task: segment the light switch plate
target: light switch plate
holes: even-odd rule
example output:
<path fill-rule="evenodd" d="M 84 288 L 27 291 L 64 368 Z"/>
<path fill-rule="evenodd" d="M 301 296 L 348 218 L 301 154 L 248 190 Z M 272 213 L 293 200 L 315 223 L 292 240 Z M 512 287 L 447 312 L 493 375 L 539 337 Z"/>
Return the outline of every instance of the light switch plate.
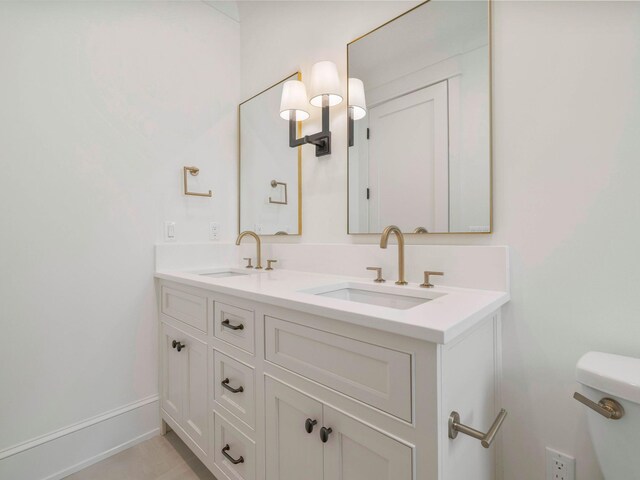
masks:
<path fill-rule="evenodd" d="M 176 229 L 175 222 L 168 221 L 164 221 L 164 238 L 165 242 L 175 242 L 176 240 Z"/>

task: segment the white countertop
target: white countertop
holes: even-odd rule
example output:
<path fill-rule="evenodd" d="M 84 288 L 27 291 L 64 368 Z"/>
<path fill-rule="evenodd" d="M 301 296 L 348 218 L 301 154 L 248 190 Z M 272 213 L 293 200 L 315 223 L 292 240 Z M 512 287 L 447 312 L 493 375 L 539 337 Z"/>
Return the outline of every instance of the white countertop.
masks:
<path fill-rule="evenodd" d="M 350 323 L 442 344 L 449 342 L 471 328 L 489 314 L 509 301 L 509 294 L 505 292 L 447 287 L 424 289 L 415 284 L 397 287 L 391 280 L 381 286 L 368 279 L 312 273 L 288 270 L 254 271 L 249 275 L 216 278 L 199 275 L 204 272 L 217 272 L 243 269 L 214 267 L 195 271 L 158 270 L 155 277 L 263 303 L 300 311 Z M 320 290 L 327 286 L 363 288 L 398 294 L 437 297 L 427 302 L 405 310 L 391 308 L 315 295 L 307 290 Z"/>

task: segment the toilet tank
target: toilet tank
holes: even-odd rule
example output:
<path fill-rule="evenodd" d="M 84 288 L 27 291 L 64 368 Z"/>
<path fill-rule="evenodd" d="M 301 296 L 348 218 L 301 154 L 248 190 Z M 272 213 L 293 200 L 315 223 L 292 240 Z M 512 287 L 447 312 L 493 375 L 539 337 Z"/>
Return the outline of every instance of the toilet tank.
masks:
<path fill-rule="evenodd" d="M 603 474 L 606 480 L 640 480 L 640 359 L 598 352 L 589 352 L 578 361 L 576 373 L 577 380 L 581 385 L 581 393 L 588 398 L 597 403 L 603 398 L 612 398 L 621 404 L 625 411 L 624 416 L 618 420 L 610 420 L 590 409 L 583 407 L 587 418 L 590 435 Z"/>

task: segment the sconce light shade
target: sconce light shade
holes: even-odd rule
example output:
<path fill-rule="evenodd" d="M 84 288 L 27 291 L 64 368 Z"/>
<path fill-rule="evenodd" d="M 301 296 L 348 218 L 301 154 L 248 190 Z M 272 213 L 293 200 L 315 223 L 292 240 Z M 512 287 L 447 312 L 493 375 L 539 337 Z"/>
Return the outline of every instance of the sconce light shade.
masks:
<path fill-rule="evenodd" d="M 308 99 L 305 86 L 303 82 L 296 80 L 291 80 L 284 83 L 281 97 L 280 114 L 281 118 L 288 120 L 303 121 L 309 118 L 309 114 L 307 110 L 308 103 Z"/>
<path fill-rule="evenodd" d="M 353 109 L 353 120 L 359 120 L 365 117 L 367 113 L 364 86 L 362 80 L 355 78 L 349 78 L 348 81 L 349 92 L 348 106 Z"/>
<path fill-rule="evenodd" d="M 317 107 L 322 107 L 322 95 L 329 95 L 329 106 L 335 106 L 342 102 L 342 97 L 340 93 L 340 82 L 337 67 L 334 62 L 326 61 L 322 61 L 313 65 L 311 73 L 310 90 L 310 104 Z"/>

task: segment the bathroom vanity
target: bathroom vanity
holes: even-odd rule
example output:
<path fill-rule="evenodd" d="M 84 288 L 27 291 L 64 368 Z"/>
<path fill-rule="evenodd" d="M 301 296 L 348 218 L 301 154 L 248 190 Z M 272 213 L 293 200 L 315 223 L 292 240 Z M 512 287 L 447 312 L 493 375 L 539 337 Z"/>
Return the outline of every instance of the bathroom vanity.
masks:
<path fill-rule="evenodd" d="M 499 478 L 496 468 L 497 441 L 487 449 L 476 439 L 450 430 L 452 412 L 459 412 L 459 422 L 486 433 L 500 412 L 500 308 L 508 299 L 508 293 L 445 287 L 428 289 L 411 286 L 377 285 L 358 279 L 283 270 L 245 274 L 244 270 L 220 269 L 206 272 L 159 271 L 156 276 L 159 303 L 161 415 L 164 429 L 170 426 L 219 479 L 244 480 L 418 480 L 492 480 Z"/>

